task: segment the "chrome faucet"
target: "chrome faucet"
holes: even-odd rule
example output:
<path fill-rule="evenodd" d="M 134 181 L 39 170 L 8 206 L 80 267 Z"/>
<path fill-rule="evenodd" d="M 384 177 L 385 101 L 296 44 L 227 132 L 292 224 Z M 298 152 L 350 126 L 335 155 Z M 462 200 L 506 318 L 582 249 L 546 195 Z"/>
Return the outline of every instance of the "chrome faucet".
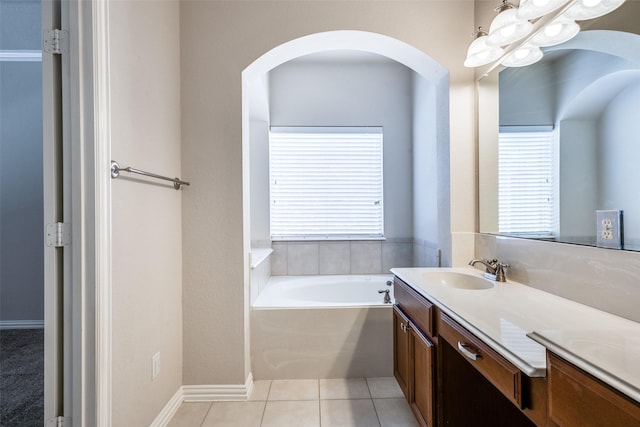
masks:
<path fill-rule="evenodd" d="M 381 294 L 384 293 L 384 303 L 386 304 L 390 304 L 391 302 L 390 293 L 390 289 L 384 289 L 386 290 L 381 290 L 377 291 Z"/>
<path fill-rule="evenodd" d="M 494 281 L 505 282 L 506 278 L 505 270 L 510 265 L 500 262 L 495 258 L 491 260 L 484 259 L 480 260 L 471 260 L 468 265 L 473 266 L 477 263 L 482 263 L 486 268 L 484 273 L 484 277 Z"/>

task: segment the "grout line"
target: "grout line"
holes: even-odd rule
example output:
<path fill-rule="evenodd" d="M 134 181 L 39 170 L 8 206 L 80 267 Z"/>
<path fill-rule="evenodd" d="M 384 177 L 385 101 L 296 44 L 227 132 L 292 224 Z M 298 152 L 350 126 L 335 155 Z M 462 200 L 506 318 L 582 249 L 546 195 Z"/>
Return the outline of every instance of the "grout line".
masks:
<path fill-rule="evenodd" d="M 380 426 L 382 425 L 378 411 L 378 409 L 375 404 L 375 401 L 372 397 L 371 401 L 374 408 L 374 412 L 375 412 L 379 427 Z"/>
<path fill-rule="evenodd" d="M 266 411 L 266 408 L 268 401 L 263 401 L 264 404 L 260 421 L 260 427 L 263 424 Z M 270 390 L 270 385 L 269 388 Z"/>
<path fill-rule="evenodd" d="M 200 427 L 202 427 L 208 416 L 213 407 L 213 403 L 215 403 L 212 401 L 205 415 L 200 424 Z M 183 403 L 184 405 L 184 402 Z"/>

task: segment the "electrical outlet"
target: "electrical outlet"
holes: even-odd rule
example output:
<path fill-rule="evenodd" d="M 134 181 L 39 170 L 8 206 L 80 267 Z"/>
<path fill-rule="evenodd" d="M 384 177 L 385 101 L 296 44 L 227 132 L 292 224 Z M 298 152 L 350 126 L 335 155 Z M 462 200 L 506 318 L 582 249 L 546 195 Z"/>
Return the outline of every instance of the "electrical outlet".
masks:
<path fill-rule="evenodd" d="M 598 247 L 621 249 L 623 247 L 622 210 L 596 210 L 597 229 L 596 242 Z"/>
<path fill-rule="evenodd" d="M 160 372 L 160 352 L 158 352 L 152 356 L 152 380 L 155 380 L 158 376 Z"/>

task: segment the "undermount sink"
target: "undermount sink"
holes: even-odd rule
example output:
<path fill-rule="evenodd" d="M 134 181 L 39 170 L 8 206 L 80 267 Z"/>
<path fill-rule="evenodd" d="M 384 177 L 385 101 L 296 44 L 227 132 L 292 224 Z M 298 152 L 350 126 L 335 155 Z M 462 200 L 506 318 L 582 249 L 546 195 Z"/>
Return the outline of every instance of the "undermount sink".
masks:
<path fill-rule="evenodd" d="M 494 288 L 494 282 L 484 278 L 458 272 L 446 271 L 434 271 L 432 272 L 425 272 L 423 275 L 425 279 L 432 283 L 459 289 L 474 290 L 480 290 Z"/>

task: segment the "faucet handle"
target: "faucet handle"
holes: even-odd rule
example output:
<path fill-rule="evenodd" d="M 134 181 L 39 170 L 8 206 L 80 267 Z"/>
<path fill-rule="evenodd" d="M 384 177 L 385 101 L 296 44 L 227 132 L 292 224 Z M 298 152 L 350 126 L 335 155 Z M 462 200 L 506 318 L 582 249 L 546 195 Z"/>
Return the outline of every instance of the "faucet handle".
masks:
<path fill-rule="evenodd" d="M 506 277 L 505 270 L 509 268 L 509 264 L 503 263 L 496 260 L 495 269 L 496 282 L 497 281 L 504 282 L 506 281 Z"/>

